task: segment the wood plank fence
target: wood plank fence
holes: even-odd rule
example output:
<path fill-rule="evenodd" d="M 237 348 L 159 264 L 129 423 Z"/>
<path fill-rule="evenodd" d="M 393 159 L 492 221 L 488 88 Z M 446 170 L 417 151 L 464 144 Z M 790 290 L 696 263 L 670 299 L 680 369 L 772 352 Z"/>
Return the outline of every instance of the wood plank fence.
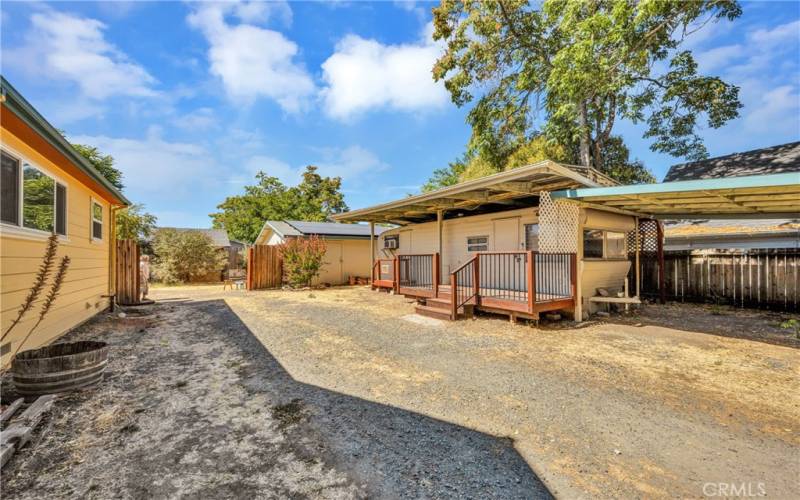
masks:
<path fill-rule="evenodd" d="M 706 251 L 667 251 L 664 255 L 664 274 L 666 299 L 693 302 L 706 302 L 783 311 L 800 311 L 800 249 L 756 249 L 736 252 Z M 657 296 L 657 268 L 642 273 L 642 291 L 645 296 Z M 657 266 L 657 262 L 651 262 L 649 266 Z"/>
<path fill-rule="evenodd" d="M 282 278 L 283 274 L 282 261 L 279 250 L 277 246 L 263 245 L 254 245 L 248 249 L 247 258 L 247 274 L 246 285 L 248 290 L 279 288 L 282 284 Z"/>
<path fill-rule="evenodd" d="M 133 305 L 139 303 L 140 279 L 139 265 L 140 251 L 137 241 L 132 239 L 127 240 L 116 240 L 116 303 L 123 305 Z"/>

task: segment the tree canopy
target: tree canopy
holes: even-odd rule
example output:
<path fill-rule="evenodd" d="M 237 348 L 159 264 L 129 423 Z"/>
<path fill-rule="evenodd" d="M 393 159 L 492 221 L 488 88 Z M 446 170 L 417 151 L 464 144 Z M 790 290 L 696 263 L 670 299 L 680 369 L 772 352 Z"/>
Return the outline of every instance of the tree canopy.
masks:
<path fill-rule="evenodd" d="M 155 230 L 157 219 L 155 216 L 144 211 L 144 205 L 140 204 L 136 204 L 123 208 L 116 212 L 116 227 L 117 239 L 133 239 L 144 240 L 150 237 Z"/>
<path fill-rule="evenodd" d="M 541 4 L 518 0 L 443 0 L 434 11 L 434 38 L 447 46 L 433 68 L 434 79 L 444 81 L 454 103 L 461 106 L 473 101 L 476 88 L 482 93 L 467 116 L 473 130 L 468 150 L 498 171 L 504 168 L 509 157 L 528 143 L 540 129 L 547 141 L 577 152 L 576 162 L 624 179 L 645 177 L 634 160 L 623 167 L 612 163 L 628 153 L 620 138 L 613 135 L 614 126 L 622 119 L 648 126 L 643 136 L 652 139 L 651 150 L 692 159 L 708 156 L 698 131 L 701 119 L 714 129 L 739 115 L 738 88 L 714 76 L 699 75 L 691 51 L 679 49 L 686 35 L 720 18 L 734 19 L 742 13 L 736 0 L 701 0 L 686 2 L 615 0 L 544 0 Z"/>
<path fill-rule="evenodd" d="M 96 147 L 79 144 L 72 144 L 73 148 L 81 154 L 85 158 L 115 187 L 121 191 L 124 187 L 122 181 L 123 173 L 113 166 L 115 162 L 113 156 L 104 154 Z"/>
<path fill-rule="evenodd" d="M 251 243 L 255 240 L 266 220 L 292 220 L 325 221 L 333 214 L 348 210 L 341 189 L 341 179 L 337 177 L 322 177 L 317 172 L 317 167 L 309 165 L 303 174 L 301 182 L 297 186 L 287 187 L 278 178 L 270 176 L 262 171 L 256 175 L 257 184 L 245 186 L 245 194 L 228 197 L 217 207 L 220 211 L 211 215 L 214 228 L 225 228 L 231 238 Z"/>

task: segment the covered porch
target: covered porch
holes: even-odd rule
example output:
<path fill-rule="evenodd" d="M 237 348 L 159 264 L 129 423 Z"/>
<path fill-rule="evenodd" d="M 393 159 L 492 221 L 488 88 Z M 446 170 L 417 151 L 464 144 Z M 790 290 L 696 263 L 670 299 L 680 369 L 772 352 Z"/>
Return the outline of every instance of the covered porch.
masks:
<path fill-rule="evenodd" d="M 537 319 L 542 312 L 563 310 L 573 312 L 578 294 L 578 264 L 577 241 L 570 241 L 566 248 L 533 246 L 529 241 L 528 226 L 536 226 L 537 235 L 540 230 L 539 209 L 541 195 L 555 189 L 610 186 L 615 182 L 596 171 L 547 161 L 389 203 L 333 216 L 337 221 L 350 222 L 368 221 L 372 228 L 381 223 L 397 225 L 402 233 L 407 228 L 417 228 L 413 249 L 409 244 L 410 236 L 397 236 L 394 242 L 386 242 L 387 232 L 383 237 L 382 256 L 377 254 L 374 236 L 371 283 L 374 289 L 390 291 L 418 300 L 417 313 L 450 320 L 471 316 L 476 309 L 508 315 L 512 321 L 521 318 Z M 475 229 L 480 237 L 463 237 L 456 228 L 469 225 L 481 216 L 492 217 L 492 235 L 486 230 Z M 497 221 L 512 219 L 511 215 L 534 224 L 513 223 L 502 226 Z M 449 227 L 451 234 L 445 235 L 445 226 Z M 428 252 L 416 251 L 424 247 Z"/>

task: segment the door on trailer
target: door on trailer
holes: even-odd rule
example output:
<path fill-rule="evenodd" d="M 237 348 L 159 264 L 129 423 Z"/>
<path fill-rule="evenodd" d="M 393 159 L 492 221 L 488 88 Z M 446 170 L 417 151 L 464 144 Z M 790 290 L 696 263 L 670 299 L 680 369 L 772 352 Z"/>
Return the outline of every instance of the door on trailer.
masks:
<path fill-rule="evenodd" d="M 487 267 L 487 275 L 482 274 L 482 283 L 490 284 L 490 288 L 513 291 L 522 291 L 525 286 L 525 260 L 523 254 L 501 254 L 485 256 L 480 268 Z M 493 220 L 493 251 L 498 252 L 509 252 L 521 250 L 520 239 L 520 217 L 512 217 Z"/>
<path fill-rule="evenodd" d="M 342 270 L 342 246 L 341 242 L 326 241 L 327 248 L 324 260 L 324 264 L 317 280 L 315 280 L 316 284 L 329 284 L 334 285 L 343 283 Z"/>

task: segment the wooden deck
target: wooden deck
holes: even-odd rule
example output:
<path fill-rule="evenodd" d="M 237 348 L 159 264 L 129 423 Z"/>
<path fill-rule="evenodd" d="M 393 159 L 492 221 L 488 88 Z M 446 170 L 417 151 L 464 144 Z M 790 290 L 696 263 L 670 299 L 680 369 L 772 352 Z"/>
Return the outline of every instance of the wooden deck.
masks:
<path fill-rule="evenodd" d="M 508 314 L 512 321 L 519 317 L 538 319 L 538 313 L 575 308 L 576 259 L 574 254 L 537 254 L 533 252 L 483 252 L 476 255 L 449 276 L 450 279 L 440 280 L 438 270 L 439 254 L 400 256 L 393 260 L 375 261 L 372 288 L 388 290 L 419 300 L 418 313 L 444 319 L 456 319 L 470 314 L 473 309 L 480 309 L 495 313 Z M 509 287 L 481 286 L 481 281 L 492 283 L 508 283 Z M 562 291 L 555 293 L 537 290 L 537 285 L 540 289 Z M 528 290 L 536 290 L 534 296 L 530 296 Z"/>

